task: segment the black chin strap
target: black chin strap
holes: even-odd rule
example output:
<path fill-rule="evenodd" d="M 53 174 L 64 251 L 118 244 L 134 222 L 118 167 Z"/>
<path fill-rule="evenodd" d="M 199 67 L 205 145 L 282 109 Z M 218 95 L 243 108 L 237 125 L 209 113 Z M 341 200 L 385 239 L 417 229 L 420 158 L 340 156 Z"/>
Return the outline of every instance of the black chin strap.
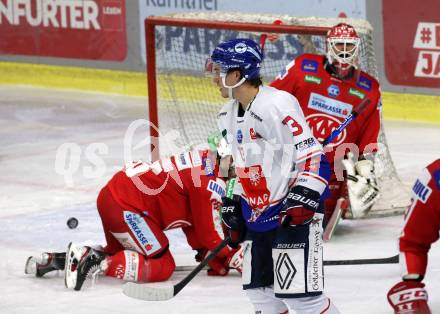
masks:
<path fill-rule="evenodd" d="M 331 75 L 339 79 L 343 80 L 347 80 L 352 79 L 356 72 L 356 69 L 352 66 L 351 66 L 350 70 L 347 75 L 346 75 L 343 77 L 341 77 L 338 73 L 337 67 L 329 62 L 327 58 L 325 58 L 324 63 L 324 67 L 327 72 Z"/>

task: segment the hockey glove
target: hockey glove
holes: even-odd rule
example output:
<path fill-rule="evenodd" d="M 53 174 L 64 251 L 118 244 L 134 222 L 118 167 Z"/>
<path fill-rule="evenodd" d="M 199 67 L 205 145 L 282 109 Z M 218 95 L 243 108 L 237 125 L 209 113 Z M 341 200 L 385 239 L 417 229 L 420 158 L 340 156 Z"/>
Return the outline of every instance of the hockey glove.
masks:
<path fill-rule="evenodd" d="M 238 248 L 231 250 L 226 257 L 216 257 L 211 260 L 208 264 L 209 268 L 207 272 L 208 276 L 226 276 L 231 268 L 235 269 L 239 272 L 242 273 L 243 254 L 243 250 L 241 246 L 238 246 Z M 207 249 L 198 249 L 196 257 L 195 257 L 197 262 L 201 263 L 209 252 Z"/>
<path fill-rule="evenodd" d="M 318 192 L 308 188 L 301 186 L 294 186 L 289 192 L 285 199 L 284 199 L 282 208 L 280 212 L 280 222 L 282 226 L 288 226 L 303 225 L 309 223 L 312 219 L 315 213 L 319 206 L 320 196 Z"/>
<path fill-rule="evenodd" d="M 380 196 L 379 191 L 374 174 L 374 163 L 370 160 L 360 160 L 354 163 L 353 154 L 349 153 L 348 159 L 344 159 L 342 163 L 347 173 L 347 184 L 351 211 L 353 218 L 359 218 L 365 216 L 373 205 L 378 199 Z"/>
<path fill-rule="evenodd" d="M 389 302 L 393 309 L 395 314 L 405 314 L 409 313 L 414 314 L 432 314 L 427 303 L 428 299 L 428 296 L 423 283 L 415 281 L 402 281 L 393 286 L 389 291 L 387 295 L 388 302 Z"/>
<path fill-rule="evenodd" d="M 228 257 L 218 257 L 216 256 L 208 262 L 209 269 L 207 271 L 208 276 L 226 276 L 229 272 L 229 268 L 226 261 Z M 197 249 L 197 253 L 195 257 L 196 261 L 200 263 L 204 260 L 207 255 L 208 255 L 209 251 L 208 249 Z"/>
<path fill-rule="evenodd" d="M 246 229 L 245 222 L 241 210 L 241 204 L 238 196 L 233 199 L 226 197 L 222 197 L 222 206 L 221 210 L 222 222 L 228 231 L 229 236 L 231 239 L 229 246 L 233 248 L 237 248 L 239 243 L 243 241 Z"/>

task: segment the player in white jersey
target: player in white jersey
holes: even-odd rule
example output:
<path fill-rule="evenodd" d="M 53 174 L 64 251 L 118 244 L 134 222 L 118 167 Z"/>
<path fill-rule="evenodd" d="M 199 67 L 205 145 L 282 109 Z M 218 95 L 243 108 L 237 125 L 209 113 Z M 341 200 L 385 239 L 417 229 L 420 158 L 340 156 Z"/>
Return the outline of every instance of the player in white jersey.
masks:
<path fill-rule="evenodd" d="M 230 230 L 231 239 L 236 243 L 244 239 L 245 252 L 242 277 L 243 287 L 254 306 L 255 313 L 264 314 L 287 313 L 291 308 L 298 313 L 340 313 L 323 293 L 324 279 L 322 261 L 322 240 L 323 200 L 328 191 L 329 165 L 324 156 L 322 148 L 309 129 L 296 98 L 288 93 L 263 85 L 259 74 L 263 57 L 261 49 L 254 41 L 247 39 L 232 39 L 216 46 L 206 67 L 213 73 L 213 82 L 218 86 L 223 97 L 232 99 L 222 108 L 218 116 L 218 122 L 221 133 L 231 145 L 238 181 L 233 199 L 223 199 L 222 216 L 224 223 Z"/>

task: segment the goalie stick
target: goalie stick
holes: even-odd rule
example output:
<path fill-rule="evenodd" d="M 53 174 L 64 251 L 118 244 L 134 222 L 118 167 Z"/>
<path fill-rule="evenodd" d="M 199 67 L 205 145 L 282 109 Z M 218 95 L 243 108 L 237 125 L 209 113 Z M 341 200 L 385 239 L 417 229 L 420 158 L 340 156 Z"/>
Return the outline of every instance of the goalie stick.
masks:
<path fill-rule="evenodd" d="M 169 284 L 161 287 L 131 282 L 126 283 L 123 287 L 123 293 L 128 296 L 134 298 L 149 301 L 161 301 L 168 300 L 174 297 L 207 265 L 209 261 L 215 257 L 229 242 L 230 238 L 226 237 L 210 254 L 183 279 L 181 281 L 174 285 Z M 361 102 L 343 122 L 326 138 L 322 144 L 323 146 L 327 145 L 339 135 L 371 102 L 369 98 L 364 98 Z M 341 260 L 342 261 L 328 261 L 323 265 L 354 265 L 359 263 L 357 262 L 349 263 L 349 262 Z M 384 258 L 386 259 L 366 259 L 362 264 L 373 264 L 385 262 L 390 259 Z M 390 263 L 394 262 L 395 256 L 393 256 Z"/>

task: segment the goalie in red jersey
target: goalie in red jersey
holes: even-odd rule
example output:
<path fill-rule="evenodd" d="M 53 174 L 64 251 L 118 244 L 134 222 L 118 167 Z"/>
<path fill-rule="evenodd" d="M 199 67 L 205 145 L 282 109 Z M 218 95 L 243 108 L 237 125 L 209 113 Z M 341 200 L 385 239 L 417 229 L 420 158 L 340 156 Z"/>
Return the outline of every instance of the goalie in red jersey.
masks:
<path fill-rule="evenodd" d="M 413 187 L 412 202 L 405 217 L 405 222 L 402 234 L 399 239 L 399 245 L 403 262 L 403 274 L 402 281 L 393 286 L 388 293 L 387 297 L 390 304 L 393 308 L 395 314 L 403 314 L 407 313 L 418 314 L 427 314 L 431 313 L 427 303 L 428 299 L 428 295 L 422 282 L 426 272 L 428 257 L 428 252 L 432 243 L 439 239 L 440 223 L 440 159 L 438 159 L 423 169 Z"/>
<path fill-rule="evenodd" d="M 345 155 L 346 149 L 350 149 L 356 158 L 347 160 L 343 163 L 349 175 L 347 182 L 352 215 L 356 218 L 365 215 L 379 196 L 374 174 L 373 154 L 377 151 L 377 144 L 380 128 L 380 115 L 381 99 L 378 81 L 370 75 L 359 69 L 358 58 L 360 47 L 360 39 L 353 27 L 344 23 L 340 23 L 330 29 L 327 35 L 327 55 L 303 54 L 292 60 L 270 85 L 290 93 L 297 98 L 314 136 L 320 141 L 324 141 L 364 99 L 368 98 L 371 102 L 357 118 L 349 124 L 337 138 L 325 148 L 326 156 L 334 169 L 329 185 L 331 192 L 331 196 L 325 203 L 325 223 L 329 220 L 335 208 L 336 203 L 342 192 L 343 184 L 342 173 L 341 162 Z M 346 145 L 351 143 L 356 145 Z"/>
<path fill-rule="evenodd" d="M 219 214 L 221 199 L 225 194 L 225 181 L 230 174 L 229 159 L 225 152 L 228 148 L 219 144 L 217 153 L 209 150 L 187 152 L 151 163 L 137 162 L 126 166 L 124 170 L 117 172 L 100 192 L 97 201 L 97 207 L 102 223 L 107 245 L 103 250 L 96 249 L 71 243 L 68 249 L 67 258 L 65 253 L 44 253 L 45 260 L 36 263 L 34 257 L 29 259 L 25 271 L 40 276 L 52 270 L 65 268 L 65 287 L 80 290 L 87 276 L 99 273 L 129 281 L 146 282 L 164 281 L 169 279 L 175 269 L 175 263 L 169 248 L 169 241 L 164 231 L 177 228 L 181 228 L 186 236 L 189 245 L 197 251 L 196 260 L 201 261 L 208 252 L 220 244 L 224 237 Z M 230 267 L 241 271 L 241 248 L 232 249 L 226 246 L 209 264 L 208 275 L 227 275 Z M 225 162 L 226 168 L 218 167 Z"/>

